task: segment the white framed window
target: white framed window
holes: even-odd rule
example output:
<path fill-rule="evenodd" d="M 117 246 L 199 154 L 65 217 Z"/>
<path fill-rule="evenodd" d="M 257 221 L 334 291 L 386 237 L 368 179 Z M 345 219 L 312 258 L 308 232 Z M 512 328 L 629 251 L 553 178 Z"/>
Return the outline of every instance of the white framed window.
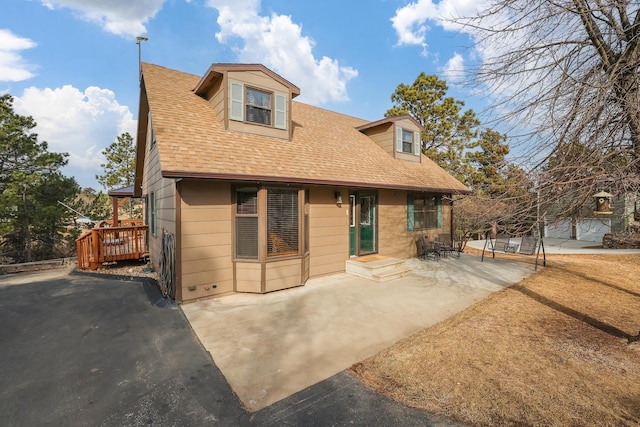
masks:
<path fill-rule="evenodd" d="M 246 89 L 245 118 L 245 121 L 253 123 L 261 124 L 270 126 L 272 122 L 272 97 L 271 93 L 248 87 Z"/>
<path fill-rule="evenodd" d="M 240 82 L 230 81 L 229 116 L 231 120 L 241 121 L 283 129 L 287 129 L 287 99 L 284 94 L 272 92 L 248 86 Z"/>
<path fill-rule="evenodd" d="M 397 152 L 413 154 L 419 156 L 421 152 L 421 143 L 420 132 L 408 130 L 396 125 L 396 150 Z"/>

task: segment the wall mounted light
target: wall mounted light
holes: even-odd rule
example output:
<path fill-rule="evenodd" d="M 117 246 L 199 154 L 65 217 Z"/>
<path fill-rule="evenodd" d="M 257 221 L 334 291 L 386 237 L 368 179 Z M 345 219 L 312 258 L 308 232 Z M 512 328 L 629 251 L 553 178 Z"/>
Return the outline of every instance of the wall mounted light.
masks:
<path fill-rule="evenodd" d="M 342 205 L 342 200 L 341 193 L 338 191 L 337 190 L 334 194 L 334 196 L 336 200 L 336 205 L 339 207 L 343 206 Z"/>

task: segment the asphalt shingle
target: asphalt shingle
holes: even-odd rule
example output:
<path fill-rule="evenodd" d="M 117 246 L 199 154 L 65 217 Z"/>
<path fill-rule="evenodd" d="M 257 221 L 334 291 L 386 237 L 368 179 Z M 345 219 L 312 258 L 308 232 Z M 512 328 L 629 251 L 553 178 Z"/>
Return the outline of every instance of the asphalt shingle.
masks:
<path fill-rule="evenodd" d="M 143 77 L 154 125 L 162 175 L 177 177 L 207 177 L 318 184 L 335 184 L 359 187 L 413 189 L 427 191 L 466 192 L 467 188 L 423 154 L 421 164 L 394 159 L 371 139 L 356 129 L 368 121 L 293 101 L 291 115 L 293 125 L 292 140 L 287 140 L 225 130 L 210 104 L 192 91 L 200 80 L 198 76 L 151 64 L 143 63 Z"/>

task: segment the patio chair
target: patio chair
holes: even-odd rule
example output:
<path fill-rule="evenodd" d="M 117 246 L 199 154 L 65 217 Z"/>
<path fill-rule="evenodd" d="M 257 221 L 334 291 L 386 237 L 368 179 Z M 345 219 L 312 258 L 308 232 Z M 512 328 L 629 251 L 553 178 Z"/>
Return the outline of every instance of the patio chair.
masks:
<path fill-rule="evenodd" d="M 457 256 L 457 258 L 460 258 L 461 247 L 461 243 L 456 245 L 453 242 L 450 234 L 442 233 L 444 234 L 438 234 L 438 242 L 442 245 L 442 249 L 445 253 L 445 257 L 448 254 L 455 253 Z"/>
<path fill-rule="evenodd" d="M 434 260 L 439 261 L 440 253 L 436 247 L 434 246 L 433 242 L 428 242 L 424 236 L 419 236 L 416 241 L 416 245 L 418 253 L 418 257 L 423 260 L 431 256 Z"/>

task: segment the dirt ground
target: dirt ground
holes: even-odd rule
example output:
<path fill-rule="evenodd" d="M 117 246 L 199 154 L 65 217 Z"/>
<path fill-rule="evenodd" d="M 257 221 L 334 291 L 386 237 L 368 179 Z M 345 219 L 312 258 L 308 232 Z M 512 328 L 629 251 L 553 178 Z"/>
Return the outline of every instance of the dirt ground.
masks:
<path fill-rule="evenodd" d="M 142 261 L 132 260 L 122 261 L 104 264 L 103 267 L 92 272 L 102 274 L 107 274 L 134 277 L 149 277 L 158 280 L 158 273 L 154 270 L 146 263 Z"/>
<path fill-rule="evenodd" d="M 447 320 L 399 342 L 375 356 L 351 368 L 350 372 L 371 388 L 409 406 L 425 409 L 471 425 L 507 425 L 636 426 L 640 424 L 640 255 L 556 255 L 550 256 L 547 268 L 510 288 L 501 291 Z"/>

